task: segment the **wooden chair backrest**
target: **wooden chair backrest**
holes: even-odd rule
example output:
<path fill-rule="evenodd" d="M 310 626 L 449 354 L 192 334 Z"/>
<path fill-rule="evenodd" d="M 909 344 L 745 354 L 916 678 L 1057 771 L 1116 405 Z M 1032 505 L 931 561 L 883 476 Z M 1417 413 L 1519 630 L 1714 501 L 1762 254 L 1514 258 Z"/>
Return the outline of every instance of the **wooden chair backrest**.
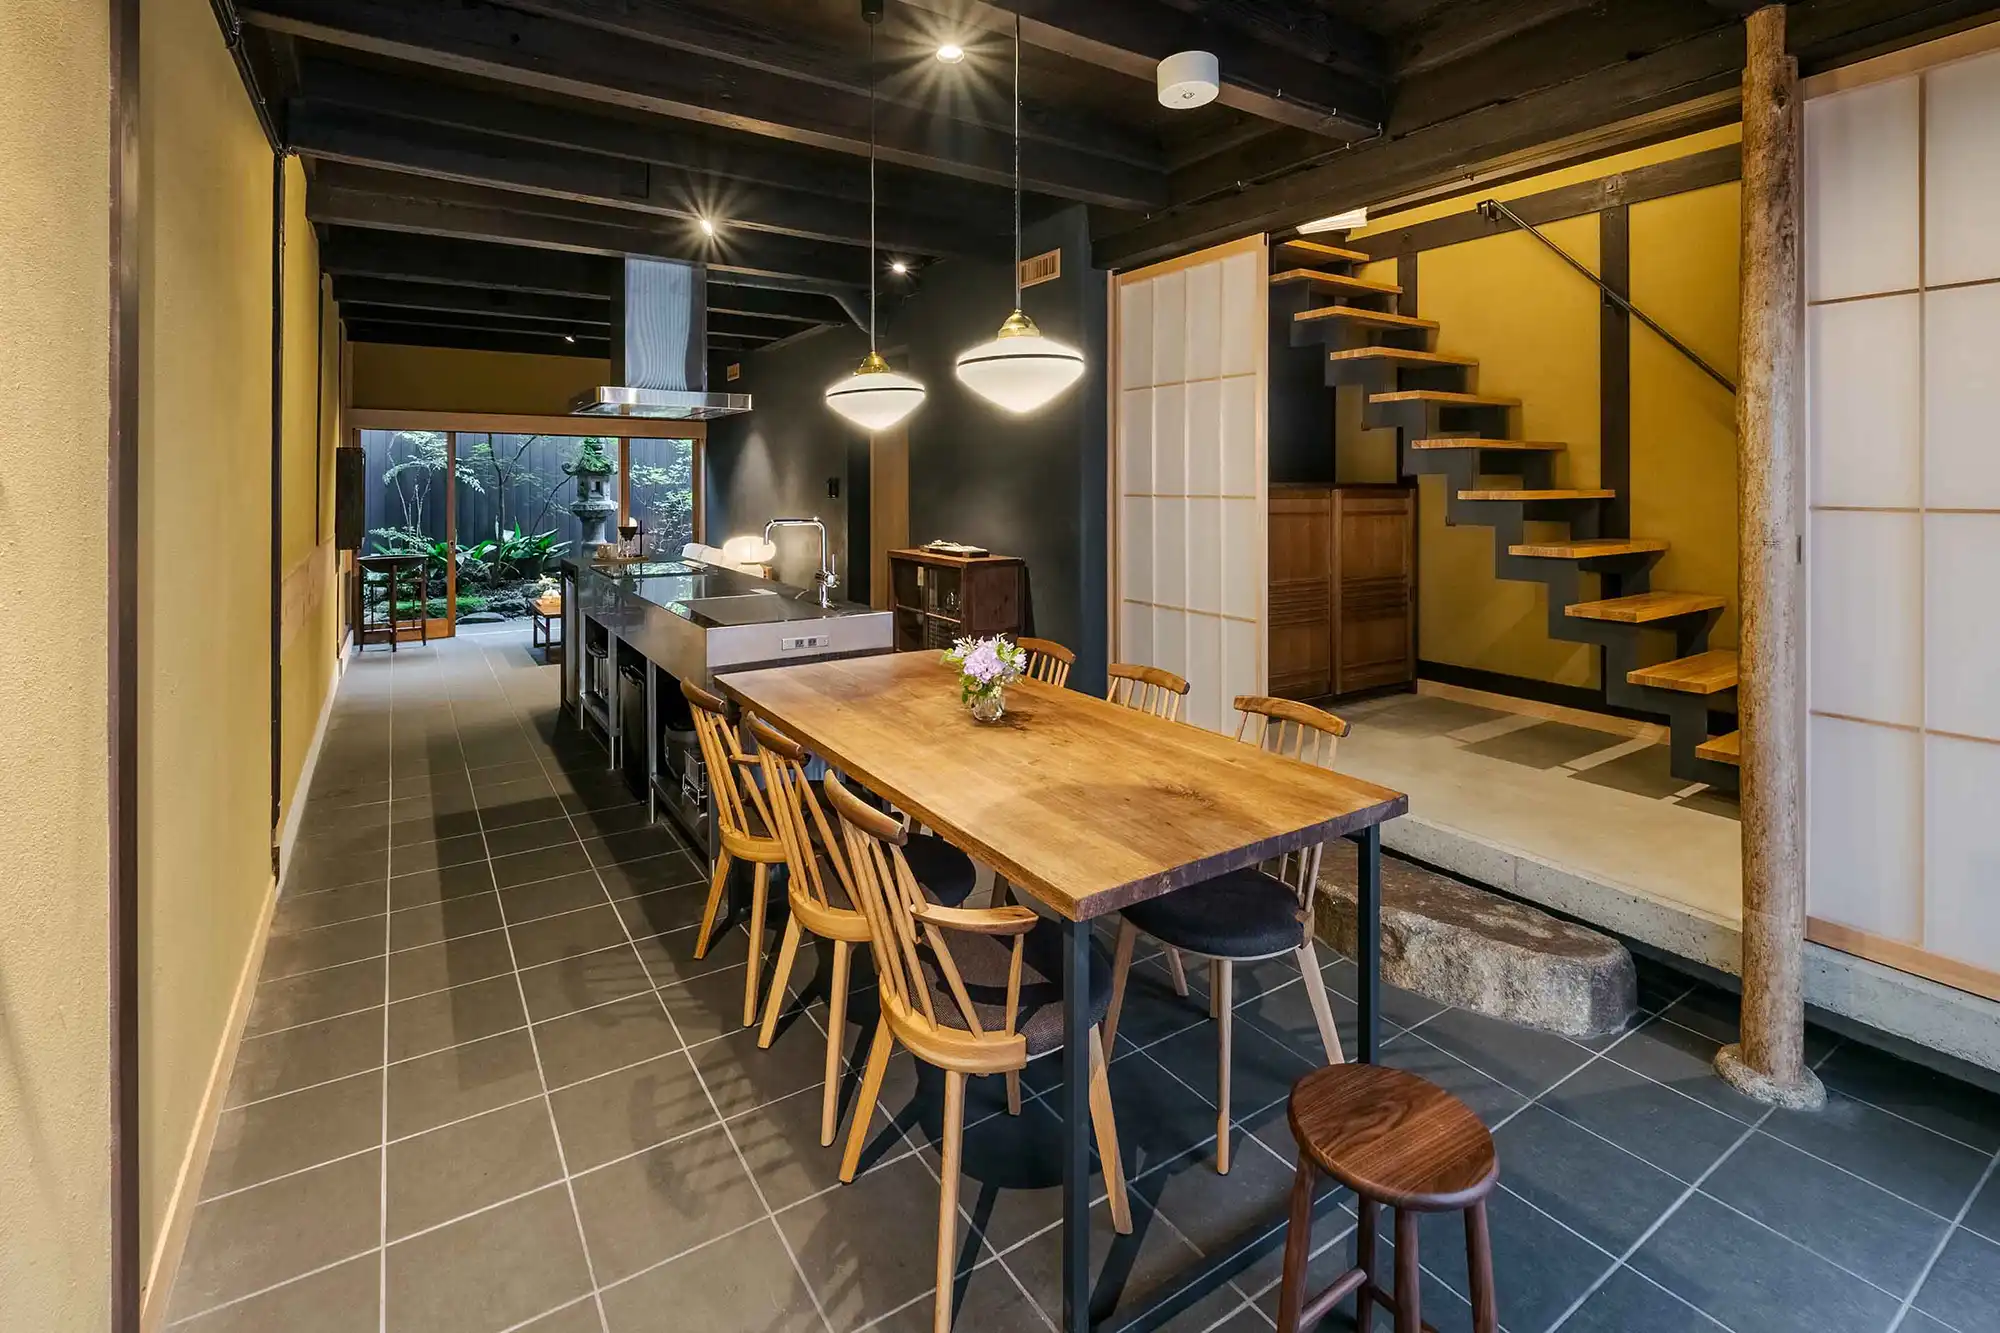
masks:
<path fill-rule="evenodd" d="M 747 716 L 749 729 L 757 744 L 765 795 L 772 807 L 777 834 L 784 847 L 790 879 L 789 892 L 802 893 L 807 901 L 822 911 L 845 911 L 854 900 L 853 887 L 840 842 L 806 773 L 807 754 L 802 747 L 755 714 Z M 822 861 L 829 864 L 845 896 L 839 902 L 829 893 Z M 813 834 L 817 832 L 824 857 L 816 852 Z"/>
<path fill-rule="evenodd" d="M 1018 908 L 990 909 L 986 912 L 944 913 L 930 904 L 909 868 L 902 851 L 908 835 L 901 821 L 862 802 L 830 774 L 823 783 L 826 797 L 842 827 L 856 899 L 869 923 L 871 948 L 878 973 L 881 1003 L 899 1039 L 921 1057 L 971 1072 L 1018 1067 L 1025 1059 L 1025 1043 L 1014 1031 L 1022 964 L 1022 942 L 1015 938 L 1007 1001 L 1008 1019 L 1002 1032 L 988 1031 L 979 1021 L 943 932 L 933 922 L 918 919 L 924 913 L 958 916 L 970 921 L 1021 912 Z M 927 942 L 961 1012 L 940 1014 L 934 1005 L 919 951 Z"/>
<path fill-rule="evenodd" d="M 1029 654 L 1024 674 L 1029 678 L 1059 687 L 1065 686 L 1076 659 L 1075 652 L 1053 641 L 1028 636 L 1018 636 L 1015 642 Z"/>
<path fill-rule="evenodd" d="M 745 841 L 765 841 L 773 824 L 770 810 L 754 776 L 759 761 L 745 752 L 729 719 L 725 700 L 685 680 L 681 689 L 691 708 L 703 760 L 708 772 L 711 802 L 722 836 Z M 760 825 L 753 829 L 750 816 L 754 813 Z"/>
<path fill-rule="evenodd" d="M 1332 770 L 1339 738 L 1349 734 L 1349 725 L 1336 715 L 1297 701 L 1263 696 L 1238 696 L 1233 703 L 1241 715 L 1237 739 L 1269 752 Z M 1317 844 L 1285 855 L 1277 860 L 1275 874 L 1296 891 L 1308 906 L 1319 871 L 1324 846 Z"/>
<path fill-rule="evenodd" d="M 1190 686 L 1185 678 L 1160 668 L 1132 664 L 1114 663 L 1107 667 L 1109 682 L 1108 701 L 1145 712 L 1170 721 L 1178 721 Z"/>

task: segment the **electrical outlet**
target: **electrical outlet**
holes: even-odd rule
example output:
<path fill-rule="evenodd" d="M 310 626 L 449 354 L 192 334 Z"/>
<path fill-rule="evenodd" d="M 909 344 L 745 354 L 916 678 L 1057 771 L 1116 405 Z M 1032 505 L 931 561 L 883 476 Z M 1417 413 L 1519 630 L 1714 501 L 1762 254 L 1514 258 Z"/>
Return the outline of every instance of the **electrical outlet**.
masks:
<path fill-rule="evenodd" d="M 829 635 L 811 635 L 781 638 L 781 652 L 803 651 L 829 647 L 831 641 Z"/>
<path fill-rule="evenodd" d="M 840 479 L 837 477 L 832 477 L 828 479 L 827 487 L 828 497 L 834 499 L 838 499 L 840 494 Z"/>

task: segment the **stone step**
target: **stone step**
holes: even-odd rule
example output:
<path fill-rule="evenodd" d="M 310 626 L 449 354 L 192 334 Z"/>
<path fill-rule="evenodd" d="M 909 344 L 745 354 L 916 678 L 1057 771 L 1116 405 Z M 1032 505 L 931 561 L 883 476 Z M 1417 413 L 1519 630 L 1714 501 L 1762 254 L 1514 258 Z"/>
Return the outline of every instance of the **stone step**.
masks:
<path fill-rule="evenodd" d="M 1440 1003 L 1578 1039 L 1618 1032 L 1636 1010 L 1636 973 L 1630 954 L 1616 938 L 1386 855 L 1382 856 L 1382 980 Z M 1315 935 L 1351 957 L 1355 951 L 1356 848 L 1343 840 L 1326 846 L 1314 908 Z"/>

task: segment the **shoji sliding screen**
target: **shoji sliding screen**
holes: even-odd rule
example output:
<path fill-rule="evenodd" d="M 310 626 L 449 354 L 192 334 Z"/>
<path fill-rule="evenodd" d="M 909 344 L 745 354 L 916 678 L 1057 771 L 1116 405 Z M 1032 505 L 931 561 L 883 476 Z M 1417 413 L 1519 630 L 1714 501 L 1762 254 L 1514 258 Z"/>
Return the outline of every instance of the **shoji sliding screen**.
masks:
<path fill-rule="evenodd" d="M 1115 361 L 1112 542 L 1114 658 L 1161 667 L 1185 676 L 1192 686 L 1185 718 L 1210 729 L 1234 730 L 1233 698 L 1264 690 L 1267 583 L 1266 363 L 1268 247 L 1261 236 L 1119 276 L 1113 313 Z"/>
<path fill-rule="evenodd" d="M 1805 108 L 1808 533 L 1808 914 L 1811 939 L 2000 999 L 2000 613 L 2000 226 L 2000 54 L 2000 29 L 1964 35 L 1929 58 L 1988 50 L 1928 67 L 1864 65 L 1810 84 Z"/>

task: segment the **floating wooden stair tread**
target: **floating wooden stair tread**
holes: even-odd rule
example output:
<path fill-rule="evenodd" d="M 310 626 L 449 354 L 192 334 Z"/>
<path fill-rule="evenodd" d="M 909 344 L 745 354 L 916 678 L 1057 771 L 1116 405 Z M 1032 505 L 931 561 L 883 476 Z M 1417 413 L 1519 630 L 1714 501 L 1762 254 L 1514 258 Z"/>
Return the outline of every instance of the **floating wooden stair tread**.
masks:
<path fill-rule="evenodd" d="M 1550 441 L 1527 441 L 1497 438 L 1469 437 L 1442 437 L 1410 441 L 1410 447 L 1414 449 L 1439 449 L 1472 448 L 1505 451 L 1558 451 L 1566 449 L 1566 443 Z"/>
<path fill-rule="evenodd" d="M 1373 257 L 1365 253 L 1329 244 L 1305 239 L 1295 239 L 1281 242 L 1278 248 L 1282 254 L 1309 262 L 1319 262 L 1334 261 L 1356 263 L 1372 262 Z"/>
<path fill-rule="evenodd" d="M 1336 304 L 1306 310 L 1293 315 L 1294 323 L 1321 320 L 1345 320 L 1361 325 L 1386 328 L 1436 330 L 1439 322 L 1391 312 L 1370 310 L 1357 307 Z"/>
<path fill-rule="evenodd" d="M 1366 346 L 1329 353 L 1329 359 L 1336 362 L 1345 361 L 1377 360 L 1401 362 L 1416 365 L 1439 365 L 1469 367 L 1478 365 L 1477 358 L 1427 351 L 1381 346 Z"/>
<path fill-rule="evenodd" d="M 1578 560 L 1662 552 L 1669 549 L 1669 542 L 1657 539 L 1596 539 L 1510 545 L 1508 553 L 1514 556 Z"/>
<path fill-rule="evenodd" d="M 1692 694 L 1715 694 L 1734 687 L 1738 684 L 1738 659 L 1735 650 L 1718 649 L 1628 672 L 1628 683 Z"/>
<path fill-rule="evenodd" d="M 1619 598 L 1569 605 L 1565 615 L 1578 618 L 1641 624 L 1720 609 L 1725 606 L 1725 598 L 1706 594 L 1670 591 L 1653 591 Z"/>
<path fill-rule="evenodd" d="M 1517 398 L 1438 390 L 1402 390 L 1370 395 L 1368 401 L 1372 404 L 1388 404 L 1408 402 L 1425 402 L 1448 406 L 1513 408 L 1521 405 Z"/>
<path fill-rule="evenodd" d="M 1508 501 L 1523 502 L 1609 499 L 1615 497 L 1615 491 L 1604 489 L 1480 489 L 1458 491 L 1458 499 L 1472 501 Z"/>
<path fill-rule="evenodd" d="M 1275 274 L 1269 279 L 1272 285 L 1294 282 L 1302 282 L 1334 289 L 1384 295 L 1399 295 L 1402 289 L 1396 284 L 1379 282 L 1307 269 L 1294 269 Z"/>
<path fill-rule="evenodd" d="M 1695 748 L 1697 757 L 1733 766 L 1741 766 L 1741 731 L 1734 731 L 1712 739 Z"/>

